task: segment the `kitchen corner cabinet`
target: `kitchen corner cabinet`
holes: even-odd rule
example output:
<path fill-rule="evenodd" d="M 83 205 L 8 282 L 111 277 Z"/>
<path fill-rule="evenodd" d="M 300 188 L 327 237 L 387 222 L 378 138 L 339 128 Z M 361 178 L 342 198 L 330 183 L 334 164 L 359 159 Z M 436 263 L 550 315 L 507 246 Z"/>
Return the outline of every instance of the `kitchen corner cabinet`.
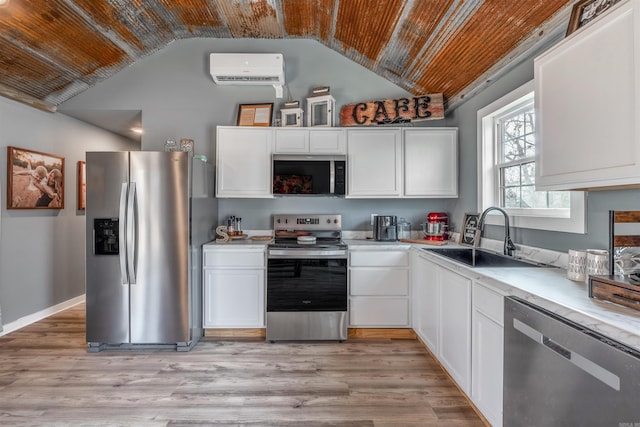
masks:
<path fill-rule="evenodd" d="M 346 154 L 346 130 L 339 128 L 324 128 L 320 129 L 306 128 L 275 128 L 275 143 L 274 152 L 278 154 L 325 154 L 329 155 L 333 154 L 342 155 Z"/>
<path fill-rule="evenodd" d="M 400 129 L 347 129 L 347 173 L 348 177 L 346 198 L 394 198 L 402 196 L 402 135 Z"/>
<path fill-rule="evenodd" d="M 245 127 L 218 127 L 216 143 L 216 196 L 220 198 L 273 198 L 272 187 L 271 159 L 273 140 L 273 130 L 269 128 Z"/>
<path fill-rule="evenodd" d="M 493 427 L 502 427 L 503 386 L 503 331 L 504 297 L 480 282 L 475 282 L 473 287 L 472 338 L 472 381 L 471 398 L 474 403 Z"/>
<path fill-rule="evenodd" d="M 542 190 L 567 190 L 640 184 L 640 79 L 640 0 L 630 0 L 573 34 L 537 58 L 534 63 L 535 83 L 535 99 L 537 116 L 536 187 Z"/>
<path fill-rule="evenodd" d="M 469 278 L 434 263 L 418 253 L 414 255 L 412 268 L 414 269 L 412 286 L 417 295 L 414 299 L 414 329 L 418 335 L 442 364 L 451 376 L 466 394 L 470 396 L 471 384 L 471 294 L 472 282 Z"/>
<path fill-rule="evenodd" d="M 350 327 L 357 327 L 406 328 L 410 327 L 409 246 L 403 248 L 378 245 L 360 249 L 356 248 L 349 251 L 349 305 Z"/>
<path fill-rule="evenodd" d="M 204 328 L 265 328 L 265 277 L 266 273 L 265 248 L 229 247 L 222 245 L 205 245 L 203 252 L 203 300 Z"/>
<path fill-rule="evenodd" d="M 457 128 L 425 128 L 421 129 L 403 129 L 403 150 L 404 182 L 403 189 L 404 197 L 411 198 L 447 198 L 458 197 L 458 167 Z"/>

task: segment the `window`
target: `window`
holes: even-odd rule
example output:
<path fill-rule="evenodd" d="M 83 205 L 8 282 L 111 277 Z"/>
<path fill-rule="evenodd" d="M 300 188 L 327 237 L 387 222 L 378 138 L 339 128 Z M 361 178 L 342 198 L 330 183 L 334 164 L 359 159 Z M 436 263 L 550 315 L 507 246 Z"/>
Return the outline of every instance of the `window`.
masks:
<path fill-rule="evenodd" d="M 499 206 L 507 210 L 515 227 L 583 233 L 585 232 L 585 197 L 583 192 L 549 191 L 535 191 L 535 174 L 536 128 L 533 83 L 532 81 L 484 108 L 478 111 L 479 148 L 479 211 L 483 210 L 490 206 Z M 502 224 L 502 218 L 489 219 L 488 223 Z"/>

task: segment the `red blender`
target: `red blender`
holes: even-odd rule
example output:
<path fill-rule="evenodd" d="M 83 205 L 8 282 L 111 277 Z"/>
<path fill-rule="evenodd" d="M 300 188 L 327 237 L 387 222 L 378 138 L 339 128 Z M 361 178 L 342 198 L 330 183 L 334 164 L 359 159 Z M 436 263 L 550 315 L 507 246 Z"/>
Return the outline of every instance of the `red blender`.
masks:
<path fill-rule="evenodd" d="M 443 241 L 447 239 L 448 223 L 448 214 L 443 212 L 432 212 L 427 215 L 427 222 L 423 224 L 423 231 L 425 235 L 425 240 L 439 241 Z"/>

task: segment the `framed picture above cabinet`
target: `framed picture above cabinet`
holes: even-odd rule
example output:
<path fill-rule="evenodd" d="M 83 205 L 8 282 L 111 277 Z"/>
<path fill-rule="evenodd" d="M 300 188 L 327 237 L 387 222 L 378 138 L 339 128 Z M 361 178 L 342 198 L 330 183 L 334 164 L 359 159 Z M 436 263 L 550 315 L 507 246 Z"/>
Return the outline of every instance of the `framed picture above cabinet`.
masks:
<path fill-rule="evenodd" d="M 565 37 L 578 29 L 586 25 L 593 20 L 610 10 L 615 5 L 622 0 L 579 0 L 574 4 Z"/>

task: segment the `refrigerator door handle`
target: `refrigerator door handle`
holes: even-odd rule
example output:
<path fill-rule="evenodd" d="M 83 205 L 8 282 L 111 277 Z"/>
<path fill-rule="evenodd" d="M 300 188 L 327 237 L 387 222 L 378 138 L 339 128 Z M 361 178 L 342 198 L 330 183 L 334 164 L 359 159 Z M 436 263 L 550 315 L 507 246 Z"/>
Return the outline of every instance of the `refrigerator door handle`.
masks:
<path fill-rule="evenodd" d="M 127 244 L 125 239 L 126 233 L 126 200 L 128 183 L 122 183 L 121 189 L 119 209 L 119 254 L 120 262 L 119 262 L 121 273 L 121 282 L 124 286 L 129 283 L 127 271 L 127 265 L 126 261 L 127 251 Z"/>
<path fill-rule="evenodd" d="M 136 186 L 135 182 L 131 182 L 129 185 L 129 189 L 127 201 L 127 267 L 129 275 L 130 283 L 132 285 L 136 284 L 136 271 L 135 266 L 136 250 L 137 232 L 136 225 L 137 213 L 135 210 Z"/>

